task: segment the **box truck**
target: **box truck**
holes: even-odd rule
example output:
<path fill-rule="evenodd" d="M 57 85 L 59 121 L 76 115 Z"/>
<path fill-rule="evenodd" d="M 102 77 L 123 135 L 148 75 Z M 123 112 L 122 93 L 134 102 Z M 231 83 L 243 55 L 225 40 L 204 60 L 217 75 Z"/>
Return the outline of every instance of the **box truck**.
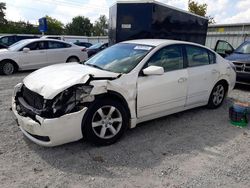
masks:
<path fill-rule="evenodd" d="M 183 10 L 179 9 L 154 1 L 119 1 L 110 7 L 109 14 L 109 42 L 112 46 L 112 44 L 127 40 L 138 39 L 153 38 L 166 39 L 170 39 L 193 42 L 205 45 L 208 23 L 208 19 L 204 17 L 199 16 Z"/>

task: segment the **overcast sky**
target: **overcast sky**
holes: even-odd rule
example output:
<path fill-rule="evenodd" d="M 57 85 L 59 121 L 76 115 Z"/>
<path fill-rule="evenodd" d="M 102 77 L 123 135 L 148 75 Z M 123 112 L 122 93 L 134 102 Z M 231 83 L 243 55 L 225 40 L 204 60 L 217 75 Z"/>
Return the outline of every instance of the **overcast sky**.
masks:
<path fill-rule="evenodd" d="M 29 21 L 34 24 L 38 24 L 38 19 L 46 15 L 53 17 L 61 21 L 65 24 L 71 21 L 72 18 L 79 15 L 89 17 L 92 23 L 102 14 L 108 15 L 109 7 L 117 1 L 113 0 L 0 0 L 0 2 L 6 2 L 7 7 L 6 14 L 8 20 L 19 21 Z M 233 23 L 250 22 L 250 0 L 196 0 L 197 2 L 202 3 L 208 3 L 208 10 L 207 14 L 215 18 L 216 23 Z M 160 2 L 182 9 L 187 10 L 188 0 L 157 0 Z"/>

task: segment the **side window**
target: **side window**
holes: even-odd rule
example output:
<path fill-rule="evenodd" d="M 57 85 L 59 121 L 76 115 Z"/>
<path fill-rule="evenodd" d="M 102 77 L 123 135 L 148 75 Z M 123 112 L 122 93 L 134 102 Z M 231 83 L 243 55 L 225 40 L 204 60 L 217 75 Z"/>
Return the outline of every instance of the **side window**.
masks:
<path fill-rule="evenodd" d="M 68 44 L 65 44 L 65 48 L 69 48 L 73 45 Z"/>
<path fill-rule="evenodd" d="M 227 42 L 222 40 L 218 40 L 215 47 L 215 51 L 223 57 L 224 57 L 228 54 L 231 54 L 234 50 L 232 46 Z"/>
<path fill-rule="evenodd" d="M 9 46 L 13 44 L 14 42 L 15 44 L 14 38 L 15 40 L 15 36 L 4 36 L 6 37 L 2 37 L 1 40 L 1 41 L 4 45 Z"/>
<path fill-rule="evenodd" d="M 210 51 L 208 51 L 209 57 L 209 63 L 211 64 L 215 64 L 216 62 L 216 58 L 215 54 Z"/>
<path fill-rule="evenodd" d="M 171 46 L 165 47 L 156 52 L 150 59 L 148 62 L 148 66 L 154 65 L 155 66 L 159 66 L 163 67 L 165 72 L 170 71 L 181 69 L 183 68 L 183 59 L 182 50 L 180 46 L 174 45 L 175 46 Z"/>
<path fill-rule="evenodd" d="M 32 43 L 31 43 L 25 46 L 24 48 L 29 48 L 31 51 L 39 49 L 38 48 L 38 42 L 34 42 Z"/>
<path fill-rule="evenodd" d="M 2 37 L 1 39 L 1 43 L 6 44 L 4 45 L 8 45 L 9 39 L 8 41 L 8 37 Z"/>
<path fill-rule="evenodd" d="M 48 48 L 51 49 L 52 49 L 67 48 L 71 46 L 71 45 L 65 43 L 52 41 L 48 41 Z"/>
<path fill-rule="evenodd" d="M 19 41 L 25 39 L 27 39 L 27 37 L 23 36 L 16 36 L 16 40 Z"/>
<path fill-rule="evenodd" d="M 28 48 L 32 51 L 37 50 L 42 50 L 46 49 L 46 42 L 42 41 L 40 42 L 34 42 L 29 44 L 24 47 L 24 48 Z"/>
<path fill-rule="evenodd" d="M 209 63 L 209 58 L 207 50 L 199 47 L 193 46 L 186 46 L 186 50 L 187 54 L 188 62 L 189 67 L 193 67 L 197 66 L 208 65 Z"/>

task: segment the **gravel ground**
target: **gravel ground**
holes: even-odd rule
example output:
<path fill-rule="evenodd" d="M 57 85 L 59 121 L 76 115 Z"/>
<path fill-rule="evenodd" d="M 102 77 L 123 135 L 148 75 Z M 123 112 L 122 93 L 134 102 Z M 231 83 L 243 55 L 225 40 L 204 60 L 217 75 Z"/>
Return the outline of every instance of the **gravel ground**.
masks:
<path fill-rule="evenodd" d="M 26 139 L 16 125 L 10 110 L 11 97 L 13 86 L 22 80 L 29 72 L 25 72 L 10 76 L 0 76 L 0 109 L 1 113 L 0 120 L 0 177 L 1 187 L 69 187 L 141 187 L 223 187 L 233 187 L 250 188 L 250 128 L 239 128 L 231 126 L 228 120 L 228 110 L 227 103 L 217 110 L 209 110 L 203 107 L 168 116 L 141 124 L 136 128 L 128 131 L 120 142 L 110 146 L 98 147 L 80 141 L 53 148 L 45 148 L 37 145 Z M 240 87 L 234 90 L 231 96 L 238 98 L 250 98 L 249 88 Z"/>

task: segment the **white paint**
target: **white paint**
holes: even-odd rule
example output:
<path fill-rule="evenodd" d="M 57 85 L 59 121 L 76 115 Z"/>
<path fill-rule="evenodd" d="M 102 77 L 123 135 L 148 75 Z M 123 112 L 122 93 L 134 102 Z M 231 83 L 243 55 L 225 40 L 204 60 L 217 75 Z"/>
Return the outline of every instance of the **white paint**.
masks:
<path fill-rule="evenodd" d="M 90 77 L 89 75 L 93 75 L 95 77 L 117 77 L 119 74 L 101 70 L 86 65 L 82 65 L 77 63 L 70 63 L 66 64 L 61 64 L 49 66 L 38 70 L 32 73 L 26 77 L 23 81 L 26 87 L 35 92 L 41 95 L 46 99 L 50 99 L 54 98 L 57 94 L 70 87 L 77 84 L 83 84 L 87 82 Z"/>
<path fill-rule="evenodd" d="M 131 29 L 132 25 L 131 27 L 131 24 L 122 24 L 121 27 L 123 29 Z"/>
<path fill-rule="evenodd" d="M 199 67 L 192 67 L 166 72 L 159 75 L 155 75 L 141 76 L 139 73 L 143 68 L 145 64 L 153 54 L 163 47 L 172 44 L 192 44 L 198 46 L 202 46 L 195 44 L 186 42 L 166 40 L 137 40 L 135 41 L 127 41 L 123 43 L 135 43 L 139 45 L 148 45 L 155 46 L 133 70 L 127 74 L 122 74 L 119 78 L 112 80 L 94 80 L 89 83 L 94 87 L 90 94 L 92 96 L 113 91 L 119 93 L 127 102 L 131 115 L 130 124 L 130 128 L 135 127 L 137 123 L 149 120 L 207 104 L 212 89 L 217 82 L 223 79 L 227 81 L 229 85 L 229 92 L 233 89 L 236 78 L 236 74 L 227 61 L 218 55 L 216 56 L 217 64 L 204 65 Z M 41 69 L 31 74 L 24 79 L 24 83 L 29 89 L 42 95 L 46 98 L 51 99 L 59 93 L 71 86 L 81 83 L 86 83 L 89 79 L 90 74 L 96 77 L 117 77 L 119 74 L 101 70 L 91 67 L 75 64 L 68 65 L 55 65 Z M 73 141 L 81 138 L 81 121 L 87 109 L 85 108 L 78 112 L 65 115 L 59 118 L 51 119 L 36 118 L 41 122 L 41 126 L 29 118 L 23 117 L 17 114 L 14 98 L 13 97 L 12 107 L 15 115 L 21 125 L 21 129 L 28 138 L 41 145 L 52 146 Z M 42 143 L 38 140 L 27 134 L 25 130 L 38 135 L 47 136 L 52 138 L 50 143 Z M 21 83 L 14 89 L 14 97 L 17 90 L 21 87 Z"/>
<path fill-rule="evenodd" d="M 22 45 L 21 45 L 13 51 L 7 50 L 0 50 L 0 62 L 6 59 L 9 59 L 15 61 L 18 66 L 20 70 L 24 70 L 35 69 L 43 67 L 54 64 L 62 63 L 66 63 L 67 59 L 72 56 L 79 57 L 77 58 L 81 61 L 79 62 L 86 60 L 88 57 L 86 52 L 82 51 L 83 48 L 73 44 L 70 44 L 72 46 L 67 48 L 53 49 L 31 50 L 27 52 L 22 51 L 23 48 L 30 44 L 34 42 L 45 41 L 54 41 L 63 43 L 68 44 L 70 43 L 67 43 L 62 41 L 50 39 L 25 39 L 27 40 L 22 40 Z"/>

